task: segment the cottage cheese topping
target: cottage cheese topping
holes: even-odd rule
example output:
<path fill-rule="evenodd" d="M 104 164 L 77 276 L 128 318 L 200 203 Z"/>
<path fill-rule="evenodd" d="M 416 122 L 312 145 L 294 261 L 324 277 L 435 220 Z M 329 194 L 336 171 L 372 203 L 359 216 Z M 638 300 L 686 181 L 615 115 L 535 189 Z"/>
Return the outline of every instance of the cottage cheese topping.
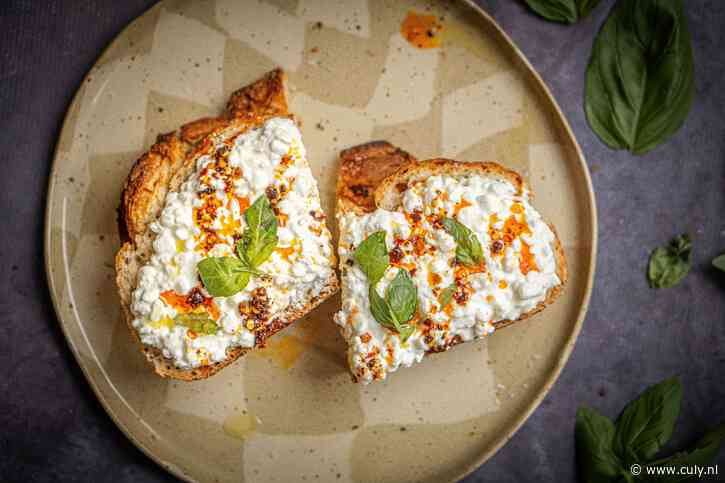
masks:
<path fill-rule="evenodd" d="M 475 339 L 494 332 L 494 322 L 515 319 L 544 300 L 549 289 L 561 283 L 556 273 L 556 258 L 553 250 L 554 234 L 529 202 L 527 193 L 518 193 L 512 183 L 475 176 L 458 179 L 448 176 L 434 176 L 408 187 L 404 193 L 401 210 L 393 212 L 380 209 L 364 215 L 346 213 L 340 217 L 341 235 L 339 250 L 341 260 L 343 305 L 335 318 L 349 344 L 348 358 L 355 377 L 363 383 L 385 378 L 387 373 L 420 361 L 426 352 L 443 351 L 456 343 Z M 375 288 L 381 296 L 399 270 L 408 270 L 418 290 L 418 312 L 411 322 L 417 329 L 403 344 L 398 333 L 381 325 L 373 318 L 368 301 L 368 280 L 353 258 L 354 249 L 373 232 L 385 230 L 391 265 Z M 471 268 L 455 263 L 456 242 L 439 223 L 443 217 L 455 218 L 475 233 L 483 249 L 485 262 L 479 267 Z M 443 308 L 439 299 L 442 290 L 453 285 L 456 289 L 450 302 Z"/>
<path fill-rule="evenodd" d="M 132 301 L 133 324 L 145 344 L 157 347 L 180 368 L 188 369 L 225 360 L 228 347 L 254 347 L 266 327 L 291 306 L 299 307 L 312 296 L 318 295 L 331 275 L 331 242 L 320 205 L 319 194 L 306 159 L 300 132 L 292 120 L 285 118 L 273 118 L 260 127 L 245 132 L 231 139 L 221 140 L 206 153 L 197 158 L 195 170 L 176 192 L 168 193 L 159 219 L 149 226 L 155 237 L 150 261 L 141 268 Z M 197 264 L 207 256 L 233 256 L 235 243 L 246 227 L 244 212 L 260 196 L 268 196 L 277 216 L 279 241 L 273 255 L 257 269 L 271 275 L 271 279 L 252 278 L 244 290 L 230 297 L 210 297 L 199 280 Z M 195 328 L 181 322 L 178 316 L 185 314 L 211 319 L 214 323 Z"/>

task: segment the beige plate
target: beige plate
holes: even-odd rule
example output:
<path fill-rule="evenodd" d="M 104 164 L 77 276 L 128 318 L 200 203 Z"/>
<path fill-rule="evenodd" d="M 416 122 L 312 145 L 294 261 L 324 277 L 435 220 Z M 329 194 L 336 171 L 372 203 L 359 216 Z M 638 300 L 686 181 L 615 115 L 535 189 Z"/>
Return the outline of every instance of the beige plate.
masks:
<path fill-rule="evenodd" d="M 491 456 L 518 428 L 544 397 L 569 355 L 583 321 L 592 285 L 596 244 L 596 214 L 589 176 L 580 150 L 562 114 L 534 70 L 490 17 L 469 3 L 362 0 L 181 0 L 161 2 L 135 21 L 111 44 L 85 79 L 67 115 L 58 145 L 49 186 L 46 226 L 47 273 L 55 307 L 68 343 L 101 403 L 127 436 L 153 459 L 179 477 L 197 481 L 448 481 L 458 479 Z M 121 186 L 134 160 L 150 145 L 158 133 L 172 130 L 185 121 L 220 112 L 229 94 L 277 65 L 289 72 L 292 110 L 300 117 L 311 164 L 323 193 L 323 207 L 332 215 L 337 150 L 373 139 L 386 139 L 423 158 L 441 155 L 466 160 L 497 160 L 523 173 L 533 185 L 536 206 L 558 227 L 570 265 L 571 279 L 562 297 L 541 315 L 495 334 L 490 340 L 465 344 L 393 375 L 385 382 L 365 387 L 351 383 L 344 360 L 345 347 L 331 320 L 340 298 L 334 297 L 302 322 L 273 338 L 268 348 L 249 355 L 211 379 L 190 384 L 160 379 L 149 370 L 122 320 L 114 283 L 113 256 L 118 247 L 116 212 Z M 408 11 L 427 11 L 443 18 L 443 47 L 425 50 L 414 48 L 398 32 Z"/>

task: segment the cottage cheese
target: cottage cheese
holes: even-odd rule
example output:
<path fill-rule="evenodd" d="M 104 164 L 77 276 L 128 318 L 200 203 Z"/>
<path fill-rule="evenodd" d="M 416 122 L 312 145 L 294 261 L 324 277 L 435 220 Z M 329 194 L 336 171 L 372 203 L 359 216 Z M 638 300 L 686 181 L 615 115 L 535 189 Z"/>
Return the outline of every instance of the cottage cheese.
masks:
<path fill-rule="evenodd" d="M 448 176 L 434 176 L 410 186 L 404 191 L 400 211 L 377 210 L 363 215 L 347 213 L 340 216 L 341 237 L 339 249 L 342 271 L 342 310 L 337 313 L 335 319 L 349 345 L 348 356 L 350 366 L 357 380 L 364 383 L 385 378 L 387 373 L 420 361 L 427 352 L 443 351 L 455 343 L 473 340 L 494 332 L 494 322 L 515 319 L 534 308 L 545 299 L 549 290 L 560 284 L 553 245 L 555 235 L 529 202 L 527 193 L 519 193 L 511 183 L 475 176 L 459 179 Z M 418 313 L 411 322 L 415 325 L 415 332 L 403 343 L 397 332 L 380 325 L 371 314 L 368 298 L 368 279 L 353 258 L 354 249 L 373 232 L 385 230 L 387 250 L 398 249 L 395 259 L 375 288 L 381 296 L 399 270 L 408 270 L 417 288 L 418 296 Z M 456 242 L 438 222 L 445 217 L 455 218 L 475 233 L 483 249 L 485 261 L 481 267 L 471 269 L 455 264 Z M 439 300 L 440 292 L 454 284 L 457 293 L 444 308 Z"/>
<path fill-rule="evenodd" d="M 181 186 L 179 191 L 168 193 L 159 218 L 149 226 L 155 236 L 152 254 L 148 263 L 140 269 L 137 286 L 132 295 L 133 324 L 144 344 L 156 347 L 179 368 L 188 369 L 224 360 L 229 347 L 254 347 L 258 340 L 256 334 L 290 307 L 301 307 L 305 301 L 321 292 L 332 273 L 332 246 L 320 204 L 318 189 L 306 159 L 299 129 L 291 119 L 273 118 L 262 125 L 230 139 L 222 139 L 195 160 L 195 170 Z M 199 281 L 197 264 L 207 256 L 234 256 L 235 239 L 245 230 L 244 210 L 259 197 L 265 195 L 271 198 L 278 220 L 278 245 L 269 259 L 258 268 L 271 275 L 271 279 L 252 278 L 244 290 L 230 297 L 210 297 Z M 203 313 L 216 323 L 216 331 L 197 332 L 178 322 L 177 315 L 191 312 Z M 263 302 L 266 313 L 261 322 L 250 318 L 248 312 L 261 288 L 265 296 Z M 196 298 L 191 306 L 187 303 L 192 296 Z"/>

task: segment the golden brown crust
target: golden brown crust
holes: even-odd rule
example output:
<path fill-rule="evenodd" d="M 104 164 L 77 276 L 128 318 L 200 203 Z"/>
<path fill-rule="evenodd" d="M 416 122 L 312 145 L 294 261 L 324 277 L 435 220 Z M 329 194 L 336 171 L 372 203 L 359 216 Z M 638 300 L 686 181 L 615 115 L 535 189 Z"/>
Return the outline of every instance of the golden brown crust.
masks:
<path fill-rule="evenodd" d="M 248 123 L 271 117 L 289 115 L 287 103 L 286 76 L 281 69 L 275 69 L 257 81 L 236 91 L 232 95 L 224 113 L 216 118 L 204 118 L 186 123 L 178 131 L 160 135 L 154 145 L 138 159 L 132 168 L 123 188 L 119 213 L 119 224 L 122 240 L 132 240 L 136 241 L 136 237 L 145 232 L 149 222 L 157 217 L 162 207 L 168 183 L 194 149 L 209 135 L 234 125 L 236 118 Z"/>
<path fill-rule="evenodd" d="M 366 212 L 375 210 L 374 190 L 385 178 L 394 173 L 399 169 L 416 161 L 413 156 L 385 141 L 374 141 L 360 145 L 344 150 L 340 154 L 340 161 L 337 188 L 337 196 L 338 202 L 343 204 L 345 209 L 360 212 Z"/>
<path fill-rule="evenodd" d="M 534 196 L 522 177 L 514 171 L 492 162 L 463 162 L 442 158 L 419 161 L 406 153 L 408 160 L 401 166 L 399 158 L 387 157 L 385 153 L 405 152 L 385 141 L 374 142 L 385 149 L 371 149 L 369 143 L 347 149 L 340 154 L 340 174 L 337 187 L 338 201 L 338 209 L 340 213 L 350 212 L 365 213 L 380 207 L 391 210 L 397 209 L 401 202 L 401 194 L 411 182 L 422 180 L 432 175 L 462 176 L 476 174 L 505 180 L 513 184 L 519 193 L 527 191 L 530 199 Z M 557 272 L 561 284 L 550 289 L 545 299 L 533 309 L 514 320 L 502 320 L 493 324 L 496 330 L 529 318 L 541 311 L 553 302 L 561 293 L 568 277 L 566 258 L 554 225 L 548 224 L 556 237 L 553 246 L 556 258 Z M 366 188 L 370 190 L 367 197 L 343 196 L 350 191 L 352 183 L 356 183 L 361 179 L 367 181 Z M 362 168 L 387 173 L 384 177 L 359 172 Z M 441 352 L 463 341 L 459 338 L 454 340 L 446 348 L 440 348 L 435 352 Z M 368 164 L 355 165 L 352 161 L 361 156 Z"/>
<path fill-rule="evenodd" d="M 216 118 L 202 118 L 182 125 L 178 134 L 180 139 L 184 142 L 195 145 L 204 138 L 213 132 L 229 125 L 231 119 L 223 116 Z"/>
<path fill-rule="evenodd" d="M 282 69 L 276 69 L 266 74 L 262 79 L 233 93 L 226 107 L 226 114 L 231 117 L 270 116 L 285 115 L 288 111 L 288 104 L 286 88 L 286 77 Z"/>
<path fill-rule="evenodd" d="M 518 193 L 522 193 L 528 187 L 521 176 L 517 173 L 496 163 L 490 162 L 461 162 L 443 158 L 437 158 L 415 162 L 397 170 L 394 174 L 382 180 L 374 191 L 374 200 L 375 206 L 392 209 L 396 208 L 401 203 L 400 194 L 406 189 L 408 184 L 415 181 L 421 181 L 432 175 L 463 176 L 474 174 L 499 179 L 510 182 L 516 189 Z"/>
<path fill-rule="evenodd" d="M 165 197 L 166 188 L 171 178 L 183 162 L 191 146 L 181 141 L 175 133 L 169 133 L 159 136 L 156 143 L 136 161 L 124 185 L 119 212 L 119 225 L 121 229 L 122 240 L 135 240 L 140 234 L 145 232 L 150 219 L 149 214 L 158 212 Z"/>
<path fill-rule="evenodd" d="M 143 345 L 132 323 L 133 317 L 130 310 L 131 296 L 136 284 L 138 271 L 147 262 L 150 255 L 152 239 L 147 226 L 157 218 L 163 206 L 167 193 L 177 189 L 193 169 L 194 161 L 198 155 L 213 146 L 215 140 L 238 134 L 272 117 L 289 116 L 284 72 L 276 68 L 257 81 L 233 93 L 224 113 L 216 118 L 204 118 L 184 124 L 178 131 L 159 136 L 156 143 L 136 161 L 124 185 L 119 210 L 119 228 L 122 244 L 115 261 L 117 283 L 125 320 L 149 363 L 160 376 L 187 381 L 203 379 L 211 376 L 230 364 L 250 350 L 238 347 L 229 349 L 224 361 L 190 370 L 179 369 L 163 356 L 159 349 Z M 338 290 L 337 276 L 333 273 L 321 292 L 303 306 L 289 309 L 271 323 L 260 337 L 260 343 L 304 315 Z"/>

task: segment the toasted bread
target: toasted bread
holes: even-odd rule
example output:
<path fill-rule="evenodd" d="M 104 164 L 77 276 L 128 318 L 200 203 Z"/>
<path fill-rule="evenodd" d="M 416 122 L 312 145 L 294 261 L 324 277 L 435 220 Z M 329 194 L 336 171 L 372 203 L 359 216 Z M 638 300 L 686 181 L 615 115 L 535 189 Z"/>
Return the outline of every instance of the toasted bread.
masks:
<path fill-rule="evenodd" d="M 233 346 L 227 350 L 225 359 L 219 362 L 190 369 L 181 369 L 164 357 L 160 349 L 142 344 L 138 332 L 132 325 L 133 317 L 130 307 L 140 268 L 150 259 L 154 235 L 148 226 L 158 218 L 169 192 L 177 191 L 185 179 L 193 172 L 196 156 L 207 148 L 210 143 L 242 133 L 272 118 L 289 116 L 284 72 L 278 69 L 267 74 L 259 80 L 233 93 L 223 114 L 215 118 L 205 118 L 185 124 L 179 130 L 159 136 L 157 142 L 136 161 L 123 188 L 118 219 L 122 245 L 116 257 L 116 278 L 124 316 L 133 336 L 139 343 L 146 358 L 159 376 L 188 381 L 207 378 L 239 358 L 250 349 Z M 312 298 L 290 306 L 256 333 L 256 346 L 263 345 L 266 338 L 272 335 L 306 314 L 338 290 L 338 280 L 333 272 L 320 292 Z M 334 253 L 329 261 L 334 264 Z"/>
<path fill-rule="evenodd" d="M 402 194 L 409 184 L 426 179 L 435 175 L 446 175 L 456 178 L 477 174 L 487 178 L 506 181 L 515 187 L 519 194 L 528 193 L 529 202 L 534 197 L 526 183 L 518 173 L 492 162 L 462 162 L 445 159 L 435 159 L 418 161 L 411 155 L 387 142 L 378 141 L 347 149 L 340 154 L 340 173 L 337 186 L 337 213 L 338 219 L 347 213 L 364 214 L 380 208 L 390 211 L 396 211 L 402 206 Z M 499 320 L 493 324 L 495 330 L 499 329 L 528 318 L 539 312 L 552 303 L 560 294 L 567 280 L 567 264 L 560 240 L 553 225 L 547 224 L 555 236 L 551 246 L 556 262 L 556 273 L 561 283 L 549 289 L 543 301 L 514 320 Z M 463 341 L 454 338 L 442 351 Z M 362 185 L 364 190 L 354 193 L 357 185 Z M 366 172 L 360 171 L 363 166 Z M 428 353 L 441 351 L 439 349 Z"/>
<path fill-rule="evenodd" d="M 417 161 L 413 156 L 385 141 L 374 141 L 344 150 L 340 153 L 340 161 L 337 185 L 337 198 L 344 210 L 362 213 L 375 210 L 376 208 L 374 193 L 376 189 L 386 178 L 400 169 Z"/>
<path fill-rule="evenodd" d="M 375 188 L 374 195 L 375 205 L 390 210 L 396 210 L 400 205 L 401 201 L 400 196 L 401 190 L 410 183 L 421 180 L 433 175 L 445 175 L 456 177 L 477 174 L 487 177 L 507 181 L 517 188 L 520 193 L 527 192 L 529 196 L 529 201 L 533 201 L 533 193 L 528 185 L 519 174 L 496 163 L 490 162 L 461 162 L 439 158 L 419 162 L 404 167 L 385 179 Z M 547 223 L 555 236 L 553 249 L 556 257 L 557 275 L 561 281 L 561 284 L 551 288 L 543 301 L 530 311 L 523 314 L 515 320 L 504 320 L 496 322 L 494 326 L 498 329 L 528 318 L 542 310 L 557 298 L 564 286 L 568 277 L 566 260 L 560 240 L 553 224 Z"/>

